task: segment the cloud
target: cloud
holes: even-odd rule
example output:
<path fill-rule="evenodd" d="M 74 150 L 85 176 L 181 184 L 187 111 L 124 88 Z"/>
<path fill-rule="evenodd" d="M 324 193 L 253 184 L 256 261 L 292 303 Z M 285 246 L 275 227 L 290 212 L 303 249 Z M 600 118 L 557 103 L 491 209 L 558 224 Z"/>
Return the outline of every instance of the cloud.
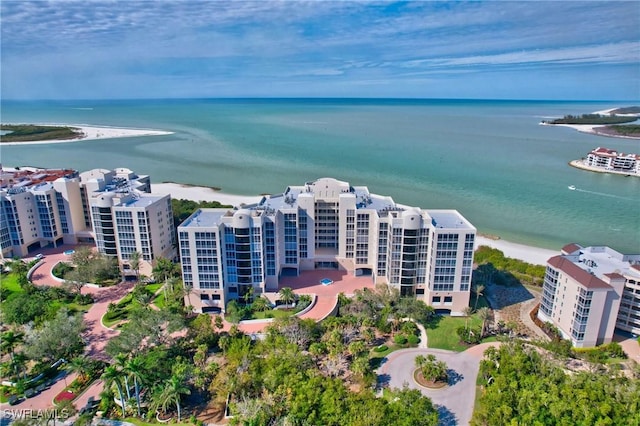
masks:
<path fill-rule="evenodd" d="M 332 82 L 343 87 L 368 84 L 400 87 L 416 84 L 411 78 L 428 74 L 430 79 L 464 77 L 475 72 L 575 67 L 576 79 L 566 84 L 580 85 L 581 67 L 631 65 L 640 62 L 640 10 L 635 2 L 478 2 L 463 3 L 445 2 L 260 1 L 5 1 L 1 2 L 2 92 L 7 96 L 15 96 L 28 87 L 39 94 L 38 86 L 55 96 L 57 86 L 62 95 L 75 83 L 100 92 L 108 92 L 103 86 L 142 80 L 155 82 L 155 90 L 173 93 L 188 90 L 195 80 L 203 88 L 221 85 L 243 88 L 250 84 L 282 88 L 288 81 L 304 81 L 311 91 L 313 84 Z M 640 77 L 637 71 L 623 74 L 626 88 Z"/>

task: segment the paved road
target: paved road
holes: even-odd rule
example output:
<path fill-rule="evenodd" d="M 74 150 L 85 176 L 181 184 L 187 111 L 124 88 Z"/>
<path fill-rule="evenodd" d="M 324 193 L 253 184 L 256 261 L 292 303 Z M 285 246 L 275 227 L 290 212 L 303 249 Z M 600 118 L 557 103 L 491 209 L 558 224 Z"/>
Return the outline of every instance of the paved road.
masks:
<path fill-rule="evenodd" d="M 498 346 L 500 343 L 492 342 L 475 346 L 464 352 L 459 353 L 436 349 L 424 349 L 420 348 L 401 350 L 391 353 L 383 364 L 378 370 L 378 378 L 380 383 L 391 388 L 402 388 L 406 383 L 410 389 L 418 389 L 426 396 L 430 398 L 437 407 L 440 415 L 440 425 L 448 426 L 469 424 L 472 416 L 475 401 L 476 381 L 480 361 L 485 350 L 491 346 Z M 434 354 L 439 361 L 443 361 L 447 364 L 449 371 L 449 386 L 441 389 L 428 389 L 420 386 L 413 380 L 413 373 L 415 369 L 415 358 L 419 355 L 426 355 Z"/>

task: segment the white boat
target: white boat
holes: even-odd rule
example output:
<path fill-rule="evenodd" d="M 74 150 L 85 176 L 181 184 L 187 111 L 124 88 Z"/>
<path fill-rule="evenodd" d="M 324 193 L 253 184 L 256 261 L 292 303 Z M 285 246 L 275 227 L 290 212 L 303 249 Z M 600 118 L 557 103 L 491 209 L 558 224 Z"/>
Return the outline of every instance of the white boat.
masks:
<path fill-rule="evenodd" d="M 569 185 L 568 188 L 570 190 L 576 190 L 576 189 L 575 185 Z"/>

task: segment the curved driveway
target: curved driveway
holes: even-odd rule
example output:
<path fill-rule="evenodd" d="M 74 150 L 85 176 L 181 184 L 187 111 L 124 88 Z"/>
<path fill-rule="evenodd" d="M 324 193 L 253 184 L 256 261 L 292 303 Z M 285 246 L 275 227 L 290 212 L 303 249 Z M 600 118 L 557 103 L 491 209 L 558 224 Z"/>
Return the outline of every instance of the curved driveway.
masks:
<path fill-rule="evenodd" d="M 498 346 L 500 343 L 492 342 L 478 345 L 460 353 L 436 349 L 408 349 L 396 351 L 390 354 L 378 370 L 378 381 L 383 386 L 393 388 L 401 388 L 406 384 L 409 388 L 421 390 L 422 394 L 430 398 L 438 410 L 440 418 L 439 425 L 466 425 L 470 423 L 475 403 L 476 381 L 480 362 L 486 349 L 491 346 Z M 419 355 L 426 355 L 433 354 L 438 360 L 447 363 L 449 375 L 449 386 L 441 389 L 428 389 L 418 385 L 412 377 L 415 370 L 415 358 Z"/>
<path fill-rule="evenodd" d="M 315 270 L 311 271 L 302 271 L 298 276 L 284 277 L 280 278 L 279 288 L 290 287 L 297 294 L 316 294 L 316 303 L 309 311 L 300 316 L 304 319 L 310 318 L 319 321 L 330 315 L 336 305 L 338 295 L 343 292 L 346 296 L 354 294 L 355 290 L 367 288 L 374 290 L 374 285 L 372 277 L 368 276 L 362 276 L 358 277 L 343 271 L 327 270 Z M 245 333 L 259 333 L 265 329 L 270 323 L 268 320 L 263 322 L 240 323 L 238 328 Z M 329 278 L 334 282 L 327 286 L 320 284 L 320 280 L 324 278 Z M 229 330 L 232 324 L 225 322 L 224 330 Z"/>
<path fill-rule="evenodd" d="M 127 294 L 133 287 L 134 283 L 127 283 L 105 288 L 98 288 L 85 286 L 82 290 L 82 294 L 92 294 L 94 298 L 94 303 L 84 315 L 84 318 L 87 328 L 83 336 L 87 342 L 86 353 L 93 358 L 108 360 L 104 348 L 109 339 L 117 335 L 118 331 L 104 327 L 101 322 L 101 318 L 106 312 L 110 303 L 115 303 Z M 44 256 L 43 261 L 33 274 L 31 280 L 34 285 L 61 286 L 61 282 L 55 279 L 52 274 L 53 267 L 60 261 L 69 261 L 69 256 L 63 254 L 65 250 L 72 249 L 76 246 L 65 245 L 55 248 L 44 249 L 40 251 Z M 73 374 L 64 379 L 60 379 L 49 389 L 36 396 L 17 404 L 14 408 L 19 409 L 31 409 L 42 410 L 53 407 L 53 398 L 66 387 L 65 382 L 69 385 L 77 376 Z M 103 386 L 102 381 L 98 380 L 73 402 L 76 408 L 82 408 L 92 395 L 97 401 Z"/>

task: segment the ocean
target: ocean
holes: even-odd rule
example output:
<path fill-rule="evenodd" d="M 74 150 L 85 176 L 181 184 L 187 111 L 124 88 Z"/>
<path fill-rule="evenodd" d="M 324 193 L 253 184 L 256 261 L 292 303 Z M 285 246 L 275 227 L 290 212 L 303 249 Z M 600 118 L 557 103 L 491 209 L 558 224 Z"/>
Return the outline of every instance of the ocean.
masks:
<path fill-rule="evenodd" d="M 296 185 L 325 176 L 367 186 L 371 192 L 392 196 L 396 202 L 429 209 L 457 209 L 484 234 L 494 235 L 510 241 L 558 250 L 566 243 L 574 242 L 584 245 L 607 245 L 625 253 L 640 253 L 640 182 L 639 178 L 588 172 L 569 167 L 568 161 L 585 157 L 589 151 L 599 146 L 640 154 L 640 141 L 583 134 L 569 128 L 538 125 L 544 119 L 630 105 L 612 102 L 493 101 L 470 100 L 286 99 L 196 99 L 188 100 L 158 100 L 34 102 L 1 101 L 2 123 L 61 123 L 143 128 L 173 131 L 173 135 L 98 140 L 46 145 L 3 146 L 0 151 L 2 164 L 12 166 L 69 167 L 79 169 L 127 167 L 141 174 L 149 174 L 153 182 L 169 181 L 222 188 L 223 192 L 247 195 L 283 192 L 287 185 Z"/>

